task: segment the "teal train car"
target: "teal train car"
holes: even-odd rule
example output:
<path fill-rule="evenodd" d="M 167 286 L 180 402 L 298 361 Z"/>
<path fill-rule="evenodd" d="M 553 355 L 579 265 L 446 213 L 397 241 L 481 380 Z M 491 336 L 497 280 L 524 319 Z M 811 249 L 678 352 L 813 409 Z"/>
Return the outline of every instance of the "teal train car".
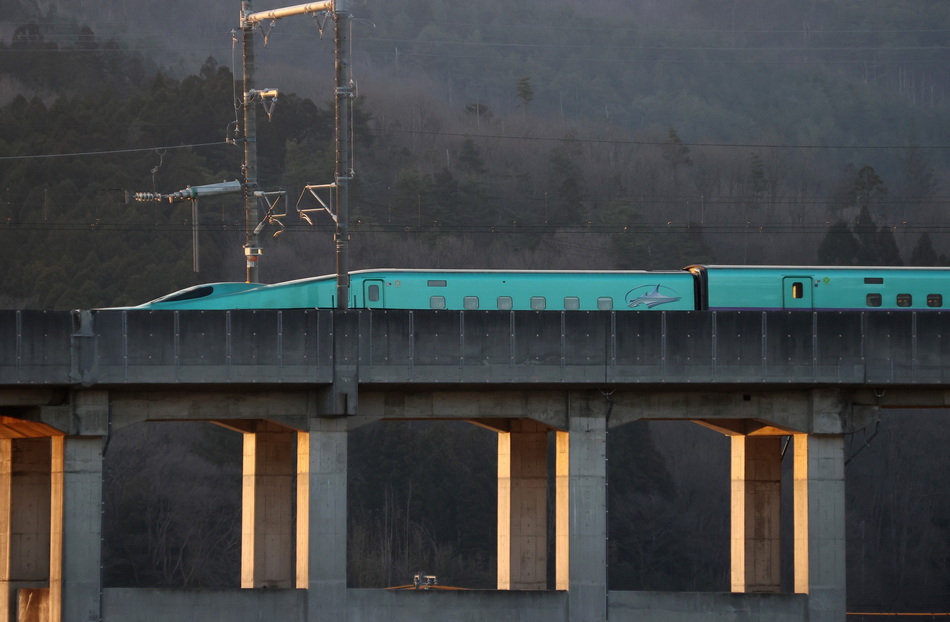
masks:
<path fill-rule="evenodd" d="M 943 268 L 884 267 L 758 266 L 691 266 L 687 268 L 696 278 L 698 308 L 705 310 L 761 310 L 784 309 L 824 310 L 940 310 L 950 298 L 950 270 Z"/>
<path fill-rule="evenodd" d="M 696 308 L 694 277 L 685 271 L 492 271 L 470 270 L 380 270 L 355 271 L 350 274 L 350 308 L 477 310 L 553 310 L 582 311 L 624 309 L 645 310 L 658 308 L 674 310 L 692 310 Z M 336 308 L 336 274 L 274 284 L 216 283 L 196 286 L 170 294 L 134 308 L 157 309 L 253 309 Z"/>
<path fill-rule="evenodd" d="M 941 310 L 950 293 L 950 270 L 941 268 L 726 266 L 693 265 L 682 270 L 662 271 L 497 271 L 475 270 L 363 270 L 350 273 L 350 309 L 513 310 L 599 311 L 623 310 Z M 272 284 L 216 283 L 194 286 L 132 308 L 173 310 L 337 308 L 336 274 Z"/>

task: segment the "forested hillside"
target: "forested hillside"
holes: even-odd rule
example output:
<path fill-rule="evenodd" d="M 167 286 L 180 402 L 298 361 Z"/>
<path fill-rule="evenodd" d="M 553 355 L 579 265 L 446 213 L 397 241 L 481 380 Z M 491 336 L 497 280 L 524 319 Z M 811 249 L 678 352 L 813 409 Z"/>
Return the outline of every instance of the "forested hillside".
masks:
<path fill-rule="evenodd" d="M 359 95 L 355 109 L 352 267 L 673 268 L 700 262 L 948 265 L 950 165 L 950 4 L 936 1 L 593 0 L 584 4 L 552 1 L 353 0 L 353 55 Z M 239 197 L 204 198 L 198 207 L 201 272 L 192 271 L 190 205 L 128 201 L 131 192 L 166 192 L 242 177 L 242 149 L 234 143 L 240 55 L 229 32 L 238 26 L 239 1 L 167 2 L 13 0 L 0 20 L 0 263 L 0 308 L 65 309 L 134 304 L 198 282 L 244 279 L 244 209 Z M 364 587 L 404 583 L 418 570 L 435 572 L 443 582 L 476 588 L 494 585 L 494 436 L 466 425 L 379 423 L 354 433 L 350 451 L 350 584 Z M 235 585 L 239 539 L 239 437 L 220 428 L 170 425 L 124 429 L 110 447 L 106 496 L 106 576 L 110 585 Z M 728 449 L 724 438 L 689 424 L 637 423 L 614 430 L 610 437 L 611 589 L 728 589 Z M 950 565 L 945 412 L 912 417 L 900 412 L 848 440 L 849 605 L 880 610 L 950 610 L 945 588 Z M 259 109 L 260 186 L 287 191 L 289 216 L 265 229 L 262 279 L 269 282 L 334 271 L 331 222 L 303 223 L 294 211 L 303 186 L 333 180 L 332 47 L 311 18 L 281 21 L 259 41 L 257 84 L 282 90 L 271 120 Z M 190 504 L 196 489 L 213 502 L 199 508 Z"/>
<path fill-rule="evenodd" d="M 949 252 L 944 205 L 950 134 L 945 32 L 948 7 L 938 2 L 810 3 L 770 2 L 768 11 L 748 2 L 593 2 L 583 14 L 571 4 L 402 0 L 384 3 L 353 2 L 354 73 L 360 94 L 353 194 L 354 266 L 673 268 L 695 262 L 937 264 Z M 11 304 L 61 308 L 140 302 L 187 284 L 242 276 L 243 212 L 236 199 L 212 199 L 200 205 L 202 274 L 192 275 L 188 207 L 120 203 L 124 191 L 174 191 L 184 187 L 240 177 L 240 148 L 223 143 L 234 133 L 236 90 L 229 73 L 241 63 L 229 30 L 237 27 L 236 2 L 208 2 L 183 24 L 174 8 L 105 0 L 72 3 L 21 1 L 3 25 L 1 103 L 3 261 L 20 263 L 51 247 L 62 252 L 0 281 Z M 270 123 L 259 110 L 261 184 L 287 190 L 290 211 L 280 238 L 266 238 L 262 275 L 267 282 L 333 271 L 329 221 L 305 226 L 293 210 L 304 184 L 332 181 L 331 47 L 309 18 L 281 20 L 258 39 L 258 82 L 283 90 Z M 110 153 L 78 157 L 48 157 L 95 151 Z M 154 65 L 179 50 L 178 62 Z"/>

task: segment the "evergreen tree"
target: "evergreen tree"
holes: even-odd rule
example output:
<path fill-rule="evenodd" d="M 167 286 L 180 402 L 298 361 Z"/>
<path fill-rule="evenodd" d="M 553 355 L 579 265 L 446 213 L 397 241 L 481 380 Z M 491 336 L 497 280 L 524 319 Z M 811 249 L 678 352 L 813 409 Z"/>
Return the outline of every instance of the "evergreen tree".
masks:
<path fill-rule="evenodd" d="M 903 209 L 900 220 L 904 222 L 907 218 L 920 219 L 927 213 L 930 201 L 937 195 L 938 186 L 935 168 L 925 153 L 916 144 L 911 143 L 900 156 L 902 179 L 899 187 L 901 202 Z"/>
<path fill-rule="evenodd" d="M 854 227 L 854 233 L 858 242 L 858 246 L 855 258 L 857 265 L 881 265 L 880 252 L 878 245 L 880 238 L 878 230 L 869 212 L 869 206 L 866 204 L 862 206 Z"/>
<path fill-rule="evenodd" d="M 911 143 L 903 152 L 900 157 L 902 173 L 901 195 L 910 200 L 922 200 L 932 198 L 936 194 L 938 187 L 935 168 L 923 150 L 915 143 Z"/>
<path fill-rule="evenodd" d="M 887 227 L 881 227 L 878 232 L 877 249 L 877 255 L 878 265 L 887 266 L 902 266 L 903 262 L 892 229 Z"/>
<path fill-rule="evenodd" d="M 860 168 L 856 174 L 852 191 L 852 200 L 853 204 L 870 213 L 871 206 L 888 194 L 888 190 L 883 180 L 872 166 L 866 166 Z"/>
<path fill-rule="evenodd" d="M 458 160 L 459 167 L 462 172 L 474 177 L 478 177 L 486 173 L 486 169 L 479 149 L 470 138 L 466 138 L 462 143 Z"/>
<path fill-rule="evenodd" d="M 670 168 L 670 177 L 674 191 L 678 191 L 679 181 L 679 172 L 682 167 L 693 165 L 689 147 L 683 144 L 675 128 L 669 127 L 667 140 L 662 147 L 663 158 L 668 164 Z"/>
<path fill-rule="evenodd" d="M 554 198 L 550 203 L 551 208 L 545 220 L 552 224 L 580 224 L 585 210 L 584 206 L 583 183 L 580 173 L 580 168 L 573 158 L 573 138 L 569 137 L 562 145 L 552 150 L 549 155 L 549 175 L 550 183 L 554 190 L 551 194 Z"/>
<path fill-rule="evenodd" d="M 524 114 L 526 117 L 528 106 L 534 98 L 534 92 L 532 87 L 530 78 L 526 76 L 519 79 L 516 88 L 517 96 L 520 101 L 520 105 L 523 109 Z"/>
<path fill-rule="evenodd" d="M 750 177 L 751 191 L 756 201 L 761 201 L 769 197 L 770 183 L 766 175 L 764 163 L 761 157 L 754 152 L 750 157 Z"/>
<path fill-rule="evenodd" d="M 928 232 L 924 232 L 918 239 L 910 256 L 910 265 L 915 266 L 937 266 L 941 265 L 941 261 L 933 247 L 931 237 Z"/>
<path fill-rule="evenodd" d="M 838 266 L 852 265 L 857 254 L 859 246 L 858 242 L 845 221 L 837 221 L 829 230 L 823 239 L 818 249 L 818 261 L 819 265 Z"/>

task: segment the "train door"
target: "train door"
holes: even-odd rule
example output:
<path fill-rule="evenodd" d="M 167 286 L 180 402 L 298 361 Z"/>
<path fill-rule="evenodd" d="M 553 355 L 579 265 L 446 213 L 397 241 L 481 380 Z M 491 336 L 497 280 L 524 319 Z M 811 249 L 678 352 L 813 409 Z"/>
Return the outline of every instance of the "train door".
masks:
<path fill-rule="evenodd" d="M 384 299 L 384 283 L 382 279 L 365 279 L 363 282 L 363 295 L 365 308 L 385 308 Z"/>
<path fill-rule="evenodd" d="M 813 282 L 811 277 L 783 277 L 783 304 L 785 309 L 812 309 L 813 305 Z"/>

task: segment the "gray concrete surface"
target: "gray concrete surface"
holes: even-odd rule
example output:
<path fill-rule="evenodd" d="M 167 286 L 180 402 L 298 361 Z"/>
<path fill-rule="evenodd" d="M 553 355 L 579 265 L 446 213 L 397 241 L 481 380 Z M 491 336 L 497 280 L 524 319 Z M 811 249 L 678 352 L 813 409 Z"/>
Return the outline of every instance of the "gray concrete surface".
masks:
<path fill-rule="evenodd" d="M 443 622 L 569 622 L 569 593 L 529 591 L 461 591 L 421 590 L 401 591 L 348 589 L 345 622 Z M 306 622 L 306 593 L 302 590 L 197 590 L 108 588 L 104 592 L 103 603 L 104 619 L 121 622 L 255 622 L 277 620 L 284 622 Z M 807 619 L 807 597 L 799 595 L 709 593 L 614 592 L 608 594 L 609 610 L 601 620 L 616 622 L 799 622 Z"/>
<path fill-rule="evenodd" d="M 950 356 L 938 338 L 950 330 L 950 313 L 729 313 L 338 312 L 300 311 L 168 313 L 116 311 L 63 313 L 0 310 L 0 438 L 51 436 L 49 604 L 66 622 L 96 620 L 274 620 L 471 620 L 660 621 L 841 620 L 845 616 L 843 434 L 866 426 L 882 407 L 950 406 Z M 461 591 L 397 592 L 346 589 L 346 440 L 349 429 L 377 419 L 467 419 L 491 427 L 499 420 L 528 417 L 557 431 L 556 497 L 556 539 L 556 591 Z M 139 421 L 218 420 L 238 429 L 264 419 L 295 431 L 310 456 L 297 456 L 297 498 L 308 500 L 296 520 L 295 589 L 201 590 L 99 590 L 102 449 L 112 431 Z M 795 435 L 795 588 L 798 594 L 723 594 L 607 592 L 604 442 L 608 427 L 650 418 L 693 420 L 730 435 Z"/>
<path fill-rule="evenodd" d="M 295 310 L 285 311 L 156 312 L 138 311 L 60 312 L 0 311 L 0 386 L 64 386 L 241 383 L 323 384 L 336 386 L 337 391 L 324 397 L 324 406 L 330 414 L 357 414 L 356 385 L 404 383 L 492 383 L 512 386 L 524 383 L 627 384 L 715 384 L 944 385 L 950 380 L 949 352 L 939 346 L 950 325 L 950 314 L 915 312 L 512 312 L 364 311 Z"/>

